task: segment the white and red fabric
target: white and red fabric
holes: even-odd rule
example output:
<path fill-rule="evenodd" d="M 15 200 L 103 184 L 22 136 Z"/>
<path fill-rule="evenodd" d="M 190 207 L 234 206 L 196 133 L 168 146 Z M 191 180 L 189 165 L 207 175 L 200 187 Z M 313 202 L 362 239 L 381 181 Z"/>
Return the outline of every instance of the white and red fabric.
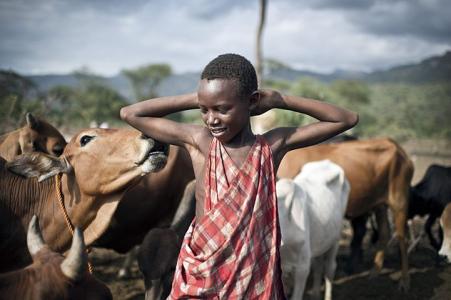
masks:
<path fill-rule="evenodd" d="M 204 207 L 205 215 L 192 223 L 185 236 L 177 264 L 171 293 L 169 299 L 285 299 L 282 286 L 279 249 L 280 238 L 275 188 L 275 177 L 271 149 L 262 136 L 258 136 L 242 166 L 236 166 L 224 147 L 217 139 L 213 139 L 208 159 L 205 180 L 206 191 Z"/>

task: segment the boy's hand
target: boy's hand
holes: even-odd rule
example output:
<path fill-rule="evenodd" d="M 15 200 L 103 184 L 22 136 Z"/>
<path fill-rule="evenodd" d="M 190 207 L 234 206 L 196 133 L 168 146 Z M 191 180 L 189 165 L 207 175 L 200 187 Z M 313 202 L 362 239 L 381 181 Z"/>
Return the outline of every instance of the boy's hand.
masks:
<path fill-rule="evenodd" d="M 254 116 L 262 114 L 273 108 L 275 108 L 283 106 L 283 98 L 281 94 L 277 91 L 275 90 L 258 90 L 260 97 L 255 104 L 251 109 L 251 115 Z"/>

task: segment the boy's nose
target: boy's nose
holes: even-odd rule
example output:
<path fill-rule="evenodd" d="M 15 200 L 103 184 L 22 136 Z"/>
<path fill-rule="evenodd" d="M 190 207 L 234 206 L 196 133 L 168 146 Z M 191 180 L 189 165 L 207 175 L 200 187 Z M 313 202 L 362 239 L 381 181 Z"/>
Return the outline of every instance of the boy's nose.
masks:
<path fill-rule="evenodd" d="M 208 121 L 207 119 L 209 125 L 214 125 L 219 123 L 219 121 L 214 114 L 209 114 L 208 119 Z"/>

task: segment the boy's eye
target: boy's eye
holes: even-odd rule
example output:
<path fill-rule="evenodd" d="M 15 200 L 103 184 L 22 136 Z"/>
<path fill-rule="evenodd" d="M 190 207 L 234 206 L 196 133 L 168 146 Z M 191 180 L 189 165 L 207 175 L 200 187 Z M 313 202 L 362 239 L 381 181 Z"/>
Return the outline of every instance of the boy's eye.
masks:
<path fill-rule="evenodd" d="M 222 114 L 224 114 L 228 112 L 228 109 L 224 107 L 220 107 L 222 108 L 218 108 L 218 112 Z"/>

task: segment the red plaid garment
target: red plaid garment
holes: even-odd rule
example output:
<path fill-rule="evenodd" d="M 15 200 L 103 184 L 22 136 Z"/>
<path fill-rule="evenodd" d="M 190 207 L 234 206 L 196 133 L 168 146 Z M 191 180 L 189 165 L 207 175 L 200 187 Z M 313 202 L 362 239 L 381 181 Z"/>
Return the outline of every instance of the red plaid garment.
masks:
<path fill-rule="evenodd" d="M 179 256 L 169 299 L 285 299 L 281 278 L 280 258 L 279 253 L 280 239 L 275 188 L 275 177 L 270 147 L 261 136 L 258 136 L 241 168 L 237 168 L 223 146 L 217 139 L 213 139 L 207 164 L 205 209 L 206 214 L 196 222 L 192 223 L 185 236 Z"/>

